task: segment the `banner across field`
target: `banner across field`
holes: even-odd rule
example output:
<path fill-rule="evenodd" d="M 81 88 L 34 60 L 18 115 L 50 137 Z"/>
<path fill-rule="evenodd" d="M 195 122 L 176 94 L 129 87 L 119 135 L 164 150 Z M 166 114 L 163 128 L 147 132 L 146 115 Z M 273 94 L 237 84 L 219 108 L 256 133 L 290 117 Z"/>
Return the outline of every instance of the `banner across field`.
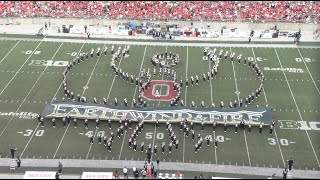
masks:
<path fill-rule="evenodd" d="M 197 123 L 201 123 L 203 119 L 204 123 L 209 123 L 215 120 L 219 124 L 227 123 L 230 124 L 234 124 L 240 122 L 243 117 L 246 123 L 250 122 L 251 125 L 258 125 L 261 121 L 264 125 L 268 125 L 272 122 L 271 109 L 269 108 L 219 108 L 201 109 L 180 107 L 145 107 L 141 108 L 125 107 L 85 103 L 48 103 L 41 114 L 46 118 L 63 117 L 67 116 L 84 119 L 95 119 L 99 118 L 102 120 L 106 120 L 110 119 L 114 121 L 122 120 L 126 117 L 134 121 L 155 122 L 158 118 L 159 122 L 165 122 L 168 120 L 171 122 L 179 122 L 183 119 L 187 118 L 188 120 Z"/>

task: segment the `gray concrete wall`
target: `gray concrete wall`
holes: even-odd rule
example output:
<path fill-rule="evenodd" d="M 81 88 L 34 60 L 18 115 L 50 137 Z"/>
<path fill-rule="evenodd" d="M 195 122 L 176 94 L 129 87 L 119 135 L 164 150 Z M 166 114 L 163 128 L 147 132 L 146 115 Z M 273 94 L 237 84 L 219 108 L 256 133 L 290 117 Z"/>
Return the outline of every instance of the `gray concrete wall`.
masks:
<path fill-rule="evenodd" d="M 261 23 L 239 22 L 223 22 L 197 21 L 193 23 L 195 27 L 206 27 L 208 22 L 210 22 L 211 26 L 216 29 L 219 29 L 224 26 L 229 29 L 233 28 L 244 29 L 268 29 L 275 26 L 277 24 L 278 29 L 292 30 L 296 31 L 300 28 L 303 31 L 315 31 L 316 29 L 320 29 L 320 24 L 313 24 L 291 23 Z M 12 18 L 12 24 L 23 24 L 27 25 L 32 24 L 43 24 L 50 21 L 52 25 L 97 25 L 98 23 L 101 25 L 109 25 L 114 26 L 120 23 L 126 23 L 131 20 L 118 20 L 98 19 L 62 18 Z M 166 24 L 177 24 L 182 27 L 190 26 L 190 21 L 170 21 Z M 0 18 L 0 24 L 8 24 L 8 19 L 6 18 Z M 151 21 L 158 24 L 162 24 L 166 21 Z M 139 24 L 144 21 L 138 20 L 134 20 Z"/>

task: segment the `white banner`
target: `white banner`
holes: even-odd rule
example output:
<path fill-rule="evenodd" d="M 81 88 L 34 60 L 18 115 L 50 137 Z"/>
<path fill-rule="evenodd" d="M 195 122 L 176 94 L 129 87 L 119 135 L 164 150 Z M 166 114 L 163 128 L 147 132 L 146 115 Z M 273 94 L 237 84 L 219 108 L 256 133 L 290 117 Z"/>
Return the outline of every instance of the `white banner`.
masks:
<path fill-rule="evenodd" d="M 83 172 L 81 178 L 82 179 L 112 179 L 113 177 L 113 173 L 111 172 Z"/>
<path fill-rule="evenodd" d="M 24 179 L 55 179 L 56 172 L 54 171 L 26 171 L 24 177 Z"/>

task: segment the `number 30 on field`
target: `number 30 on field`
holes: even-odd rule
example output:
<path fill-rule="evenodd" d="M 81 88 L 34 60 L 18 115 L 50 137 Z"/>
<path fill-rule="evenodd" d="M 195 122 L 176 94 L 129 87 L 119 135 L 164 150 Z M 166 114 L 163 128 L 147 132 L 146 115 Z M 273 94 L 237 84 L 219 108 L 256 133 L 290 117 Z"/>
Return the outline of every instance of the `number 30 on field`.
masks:
<path fill-rule="evenodd" d="M 46 131 L 43 130 L 37 130 L 35 134 L 35 136 L 43 136 L 44 132 Z M 22 135 L 26 136 L 31 136 L 33 132 L 33 130 L 29 129 L 25 131 L 27 132 Z"/>
<path fill-rule="evenodd" d="M 286 146 L 290 145 L 289 144 L 289 141 L 286 139 L 279 139 L 281 145 Z M 276 145 L 276 140 L 273 138 L 268 138 L 269 144 L 270 145 Z"/>

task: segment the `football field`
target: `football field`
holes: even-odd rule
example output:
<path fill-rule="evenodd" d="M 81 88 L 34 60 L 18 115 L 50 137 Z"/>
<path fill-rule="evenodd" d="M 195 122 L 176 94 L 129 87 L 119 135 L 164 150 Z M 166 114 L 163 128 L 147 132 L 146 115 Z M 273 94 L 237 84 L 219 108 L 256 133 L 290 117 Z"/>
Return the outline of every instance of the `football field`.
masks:
<path fill-rule="evenodd" d="M 272 44 L 267 47 L 250 47 L 244 44 L 240 46 L 216 46 L 218 52 L 222 50 L 236 53 L 235 58 L 232 62 L 229 57 L 225 60 L 221 59 L 218 73 L 216 77 L 203 83 L 202 74 L 210 70 L 210 61 L 203 57 L 204 46 L 194 45 L 171 45 L 167 43 L 130 45 L 130 55 L 119 60 L 116 65 L 132 75 L 138 76 L 140 71 L 149 68 L 153 80 L 167 81 L 171 78 L 158 73 L 153 77 L 153 66 L 149 60 L 155 53 L 169 51 L 180 55 L 180 62 L 175 68 L 178 83 L 182 79 L 199 76 L 199 84 L 182 88 L 181 97 L 188 108 L 193 100 L 198 109 L 204 100 L 205 108 L 209 110 L 213 102 L 218 107 L 223 100 L 227 109 L 231 100 L 243 99 L 257 88 L 260 82 L 255 72 L 242 62 L 238 63 L 236 58 L 239 54 L 257 63 L 265 76 L 264 89 L 261 96 L 255 99 L 248 107 L 272 107 L 272 117 L 276 123 L 275 131 L 269 136 L 269 126 L 264 127 L 261 135 L 257 126 L 253 126 L 251 134 L 245 129 L 235 133 L 234 126 L 229 125 L 226 133 L 220 124 L 214 132 L 211 125 L 205 125 L 203 132 L 200 124 L 194 124 L 195 133 L 207 137 L 218 138 L 218 148 L 214 148 L 213 141 L 208 148 L 205 142 L 198 154 L 194 152 L 195 141 L 192 141 L 191 136 L 185 137 L 178 123 L 173 125 L 173 129 L 179 141 L 179 149 L 169 154 L 167 148 L 165 154 L 160 154 L 162 141 L 168 145 L 170 140 L 164 123 L 157 129 L 154 123 L 146 123 L 142 132 L 137 138 L 138 148 L 136 152 L 128 147 L 128 139 L 134 129 L 129 129 L 121 138 L 115 137 L 111 152 L 108 152 L 103 144 L 98 144 L 96 139 L 92 146 L 89 142 L 89 134 L 96 136 L 97 132 L 108 135 L 112 132 L 116 134 L 118 122 L 113 122 L 111 131 L 106 121 L 102 121 L 100 128 L 96 130 L 94 120 L 89 120 L 89 129 L 85 129 L 83 120 L 78 120 L 78 127 L 74 129 L 73 122 L 63 128 L 61 118 L 57 118 L 56 128 L 52 127 L 51 119 L 45 119 L 45 126 L 41 127 L 33 114 L 42 112 L 46 104 L 56 97 L 60 103 L 64 93 L 62 83 L 62 74 L 65 68 L 65 63 L 70 62 L 82 52 L 89 53 L 93 49 L 108 47 L 107 55 L 95 56 L 77 65 L 70 73 L 68 77 L 68 86 L 76 94 L 84 95 L 91 104 L 95 96 L 101 104 L 103 98 L 106 98 L 109 105 L 114 105 L 114 98 L 118 99 L 118 106 L 122 106 L 125 97 L 131 107 L 132 100 L 138 98 L 138 89 L 135 85 L 121 79 L 114 74 L 110 66 L 111 55 L 110 50 L 113 43 L 89 43 L 89 41 L 76 43 L 66 41 L 62 42 L 14 40 L 0 40 L 0 158 L 10 157 L 10 150 L 12 146 L 19 148 L 16 153 L 23 158 L 46 159 L 83 159 L 136 160 L 145 161 L 147 157 L 145 153 L 140 152 L 140 142 L 144 142 L 145 148 L 149 144 L 157 144 L 159 153 L 152 155 L 152 160 L 171 162 L 178 162 L 263 167 L 286 167 L 288 158 L 292 157 L 294 161 L 293 168 L 304 170 L 320 170 L 319 160 L 320 148 L 320 90 L 320 51 L 316 48 L 306 47 L 301 48 L 283 47 L 274 48 Z M 169 108 L 171 101 L 150 100 L 146 99 L 148 107 L 156 109 L 160 106 Z M 158 85 L 154 87 L 163 95 L 167 95 L 170 91 L 168 86 Z M 128 44 L 113 44 L 115 50 Z"/>

